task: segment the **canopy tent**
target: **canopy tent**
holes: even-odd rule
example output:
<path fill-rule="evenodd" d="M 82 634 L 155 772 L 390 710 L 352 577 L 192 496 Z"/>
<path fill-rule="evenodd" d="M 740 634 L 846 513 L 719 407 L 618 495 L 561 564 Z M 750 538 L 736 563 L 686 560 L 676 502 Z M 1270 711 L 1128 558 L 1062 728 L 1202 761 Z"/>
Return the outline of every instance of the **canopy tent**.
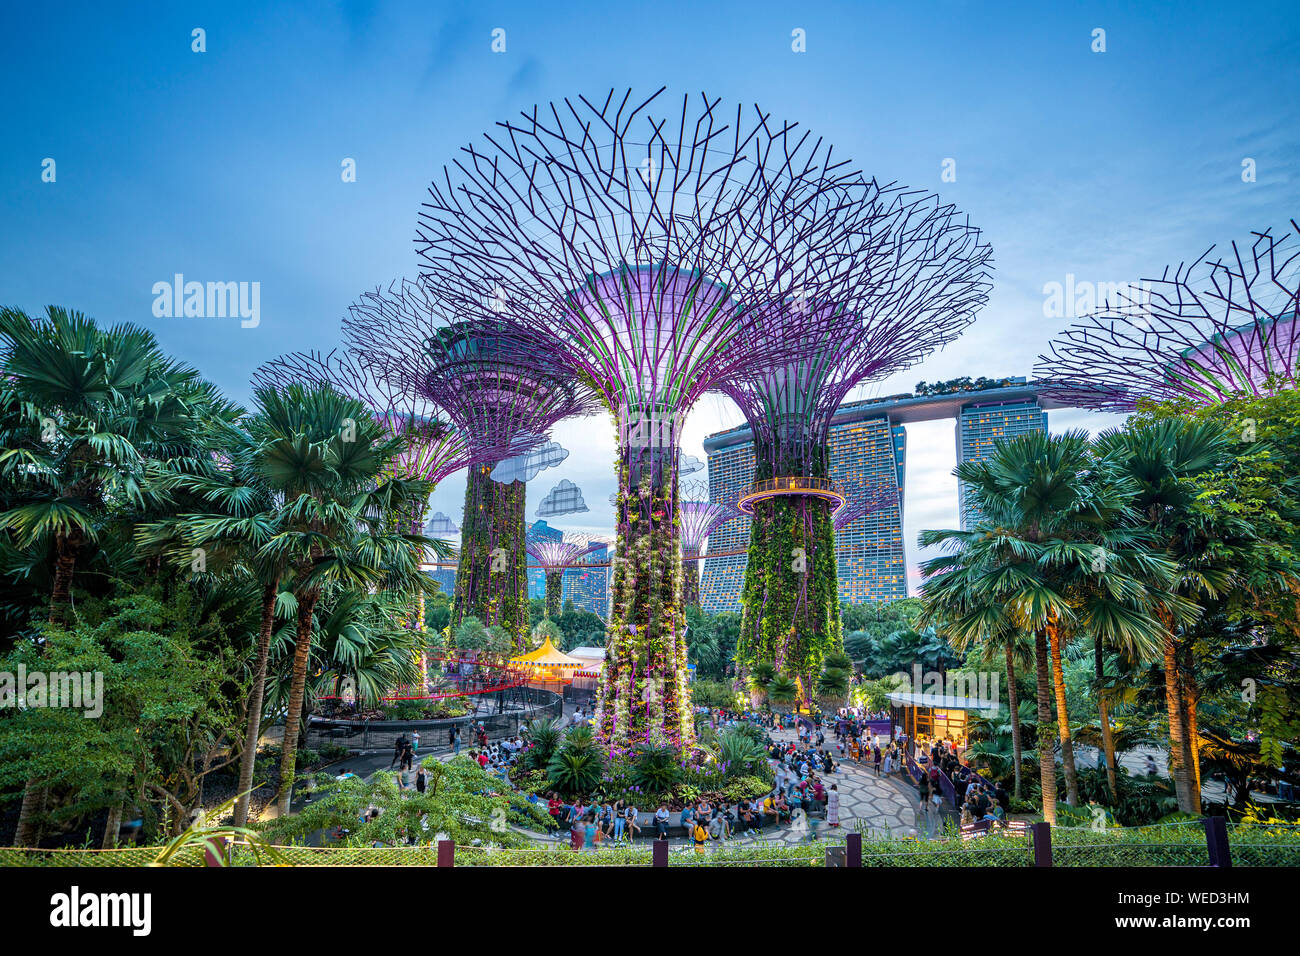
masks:
<path fill-rule="evenodd" d="M 570 656 L 556 649 L 548 636 L 541 647 L 526 654 L 512 658 L 512 663 L 519 664 L 529 669 L 534 678 L 567 681 L 575 671 L 588 665 L 588 662 Z"/>

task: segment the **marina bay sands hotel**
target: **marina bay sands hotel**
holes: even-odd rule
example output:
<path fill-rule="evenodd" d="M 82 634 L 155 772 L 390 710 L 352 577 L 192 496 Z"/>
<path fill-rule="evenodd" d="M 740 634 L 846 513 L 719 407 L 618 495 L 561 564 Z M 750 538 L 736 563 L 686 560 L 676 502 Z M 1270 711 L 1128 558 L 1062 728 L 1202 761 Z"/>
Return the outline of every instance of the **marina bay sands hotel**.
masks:
<path fill-rule="evenodd" d="M 840 600 L 854 603 L 900 599 L 907 596 L 903 527 L 907 423 L 954 418 L 957 462 L 980 460 L 990 453 L 996 440 L 1047 429 L 1047 410 L 1064 406 L 1040 394 L 1035 384 L 1023 378 L 999 379 L 995 387 L 920 395 L 904 395 L 843 404 L 833 418 L 829 434 L 831 479 L 851 501 L 880 483 L 898 489 L 897 503 L 856 519 L 836 535 Z M 749 534 L 749 516 L 741 514 L 726 521 L 708 537 L 708 553 L 742 552 L 704 560 L 701 575 L 701 605 L 705 612 L 739 611 Z M 706 437 L 710 499 L 733 504 L 748 490 L 753 479 L 754 459 L 752 436 L 747 424 Z M 959 509 L 964 527 L 968 520 L 964 488 L 959 486 Z"/>

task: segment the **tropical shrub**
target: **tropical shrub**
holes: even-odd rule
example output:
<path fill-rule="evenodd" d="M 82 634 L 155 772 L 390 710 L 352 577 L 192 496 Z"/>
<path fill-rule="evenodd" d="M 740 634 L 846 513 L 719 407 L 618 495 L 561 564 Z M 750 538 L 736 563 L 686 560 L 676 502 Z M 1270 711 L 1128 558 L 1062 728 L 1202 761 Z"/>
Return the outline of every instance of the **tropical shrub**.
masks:
<path fill-rule="evenodd" d="M 546 768 L 547 776 L 553 788 L 567 795 L 579 795 L 591 793 L 601 781 L 603 766 L 602 754 L 595 747 L 581 748 L 570 748 L 566 744 L 552 756 Z"/>
<path fill-rule="evenodd" d="M 819 676 L 816 687 L 817 697 L 821 703 L 831 709 L 838 709 L 847 700 L 850 688 L 851 672 L 844 669 L 833 667 L 826 667 Z"/>
<path fill-rule="evenodd" d="M 762 747 L 749 735 L 733 730 L 728 730 L 719 736 L 718 749 L 718 758 L 727 777 L 739 777 L 751 775 L 761 765 L 766 766 L 766 754 Z"/>
<path fill-rule="evenodd" d="M 559 720 L 542 718 L 529 721 L 522 727 L 521 737 L 532 746 L 522 754 L 521 762 L 527 770 L 545 769 L 563 739 L 563 733 Z"/>
<path fill-rule="evenodd" d="M 681 768 L 677 751 L 666 745 L 650 745 L 643 746 L 636 751 L 632 765 L 632 775 L 635 784 L 648 792 L 659 793 L 671 790 L 681 779 Z"/>
<path fill-rule="evenodd" d="M 766 686 L 768 700 L 772 706 L 779 708 L 787 708 L 796 704 L 799 699 L 799 686 L 796 678 L 777 672 Z"/>

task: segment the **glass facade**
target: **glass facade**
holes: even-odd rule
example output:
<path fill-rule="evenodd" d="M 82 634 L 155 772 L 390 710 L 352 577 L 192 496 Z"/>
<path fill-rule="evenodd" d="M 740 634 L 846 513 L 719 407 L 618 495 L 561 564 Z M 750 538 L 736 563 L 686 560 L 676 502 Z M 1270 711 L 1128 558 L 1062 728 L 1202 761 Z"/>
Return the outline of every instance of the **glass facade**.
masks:
<path fill-rule="evenodd" d="M 570 567 L 565 570 L 562 581 L 562 603 L 572 600 L 575 609 L 589 611 L 596 614 L 603 620 L 608 620 L 610 606 L 609 567 L 597 567 L 586 570 Z M 609 562 L 610 552 L 607 546 L 602 546 L 580 559 L 580 563 L 600 564 Z"/>
<path fill-rule="evenodd" d="M 997 441 L 1033 432 L 1045 432 L 1048 428 L 1048 415 L 1035 400 L 993 403 L 972 403 L 962 407 L 956 423 L 956 447 L 958 463 L 983 460 L 991 454 Z M 967 504 L 967 484 L 959 481 L 959 513 L 962 530 L 979 521 L 979 514 Z"/>
<path fill-rule="evenodd" d="M 902 539 L 903 485 L 906 450 L 905 428 L 891 424 L 887 415 L 871 414 L 870 402 L 842 406 L 838 416 L 848 419 L 832 425 L 829 433 L 830 477 L 851 498 L 865 493 L 869 486 L 883 484 L 896 486 L 900 491 L 898 503 L 856 519 L 838 533 L 837 556 L 840 600 L 856 603 L 877 600 L 894 600 L 907 596 L 905 553 Z M 703 561 L 700 604 L 707 613 L 739 610 L 748 549 L 750 518 L 741 514 L 725 522 L 709 536 L 708 554 L 723 554 Z M 753 481 L 754 457 L 752 441 L 744 440 L 713 449 L 708 446 L 724 432 L 707 441 L 710 500 L 734 504 Z"/>

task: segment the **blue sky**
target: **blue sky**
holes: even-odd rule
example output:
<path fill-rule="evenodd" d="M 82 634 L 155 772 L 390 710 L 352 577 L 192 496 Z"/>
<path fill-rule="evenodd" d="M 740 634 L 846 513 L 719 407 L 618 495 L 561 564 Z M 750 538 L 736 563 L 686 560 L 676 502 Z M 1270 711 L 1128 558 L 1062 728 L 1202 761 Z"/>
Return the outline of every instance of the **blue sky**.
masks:
<path fill-rule="evenodd" d="M 611 87 L 698 93 L 754 104 L 811 128 L 872 175 L 938 191 L 984 229 L 996 256 L 995 288 L 989 305 L 961 339 L 922 365 L 858 393 L 886 394 L 959 374 L 1025 374 L 1064 320 L 1044 317 L 1044 284 L 1054 281 L 1127 282 L 1299 213 L 1300 7 L 1293 3 L 751 3 L 472 3 L 134 4 L 11 5 L 0 38 L 0 196 L 0 302 L 35 310 L 51 302 L 80 308 L 106 323 L 133 322 L 155 329 L 165 346 L 242 400 L 254 367 L 281 352 L 337 345 L 339 318 L 360 292 L 414 271 L 415 214 L 429 179 L 459 146 L 534 103 L 580 94 L 603 96 Z M 910 427 L 907 541 L 920 529 L 956 522 L 952 427 L 944 422 Z M 570 423 L 555 433 L 572 456 L 535 480 L 534 502 L 563 477 L 580 483 L 593 512 L 550 522 L 574 530 L 607 531 L 612 480 L 610 428 Z M 180 272 L 190 279 L 260 282 L 261 324 L 244 330 L 236 319 L 154 318 L 152 286 Z M 727 402 L 709 396 L 687 422 L 687 447 L 697 455 L 702 436 L 740 420 Z M 435 496 L 434 506 L 458 518 L 463 481 L 451 480 Z M 1058 411 L 1052 427 L 1100 424 L 1101 417 Z M 340 163 L 355 158 L 357 182 L 341 182 Z M 191 52 L 192 29 L 206 30 L 206 53 Z M 506 52 L 491 52 L 494 28 L 506 30 Z M 940 181 L 945 159 L 956 160 L 956 182 Z M 1105 29 L 1106 52 L 1091 51 L 1095 28 Z M 795 28 L 806 33 L 806 53 L 790 49 Z M 55 159 L 56 181 L 42 182 L 44 159 Z M 1241 181 L 1246 158 L 1255 160 L 1256 182 Z"/>

